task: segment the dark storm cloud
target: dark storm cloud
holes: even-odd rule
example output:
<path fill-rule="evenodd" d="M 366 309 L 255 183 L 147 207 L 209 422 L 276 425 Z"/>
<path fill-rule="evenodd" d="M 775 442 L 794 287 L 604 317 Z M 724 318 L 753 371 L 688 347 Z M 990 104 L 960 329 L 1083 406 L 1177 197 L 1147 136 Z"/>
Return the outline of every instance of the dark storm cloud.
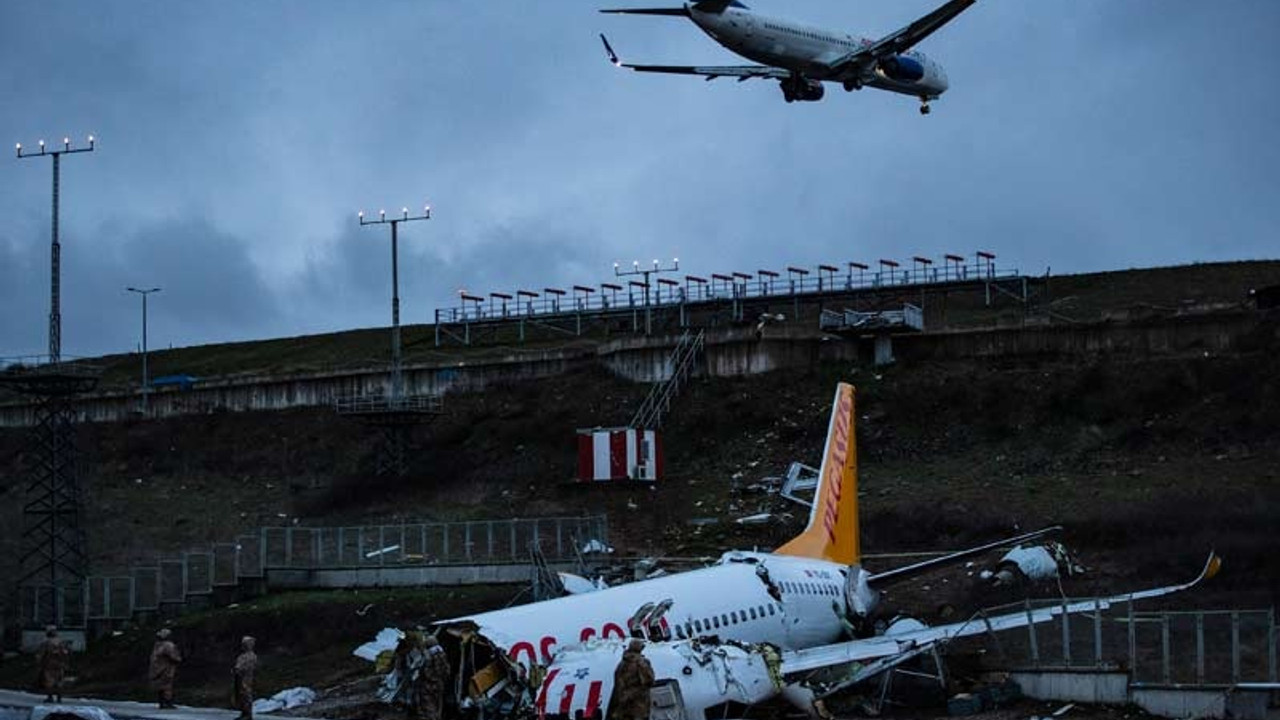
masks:
<path fill-rule="evenodd" d="M 1280 122 L 1280 103 L 1271 92 L 1280 59 L 1272 50 L 1280 6 L 1269 0 L 1209 4 L 1187 0 L 984 0 L 921 46 L 946 66 L 953 88 L 924 119 L 908 97 L 831 89 L 822 103 L 786 105 L 772 83 L 647 76 L 619 70 L 606 63 L 596 33 L 606 31 L 627 60 L 718 64 L 739 62 L 683 20 L 599 15 L 587 0 L 539 4 L 419 2 L 16 2 L 0 27 L 0 141 L 98 132 L 101 151 L 65 164 L 63 223 L 68 236 L 67 303 L 68 341 L 91 353 L 132 346 L 136 317 L 118 284 L 163 285 L 156 316 L 177 344 L 386 324 L 390 242 L 384 231 L 357 228 L 354 211 L 434 204 L 433 221 L 406 226 L 401 242 L 404 321 L 429 322 L 433 308 L 454 304 L 459 287 L 480 293 L 606 281 L 613 262 L 678 257 L 696 274 L 988 250 L 1028 274 L 1274 255 L 1273 230 L 1280 218 L 1280 147 L 1269 139 Z M 3 352 L 43 345 L 43 313 L 47 311 L 48 161 L 0 162 L 0 298 L 6 302 Z M 933 8 L 937 0 L 796 2 L 757 0 L 753 9 L 877 35 Z M 37 29 L 60 22 L 59 44 Z"/>

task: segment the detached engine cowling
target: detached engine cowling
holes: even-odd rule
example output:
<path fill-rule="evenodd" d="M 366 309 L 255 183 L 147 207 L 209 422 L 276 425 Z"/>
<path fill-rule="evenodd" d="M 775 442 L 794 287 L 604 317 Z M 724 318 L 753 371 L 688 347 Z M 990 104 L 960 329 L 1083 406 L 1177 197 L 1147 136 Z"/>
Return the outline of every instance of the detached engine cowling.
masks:
<path fill-rule="evenodd" d="M 879 69 L 889 79 L 900 82 L 917 82 L 924 78 L 925 69 L 922 63 L 910 57 L 898 55 L 883 58 L 879 63 Z"/>

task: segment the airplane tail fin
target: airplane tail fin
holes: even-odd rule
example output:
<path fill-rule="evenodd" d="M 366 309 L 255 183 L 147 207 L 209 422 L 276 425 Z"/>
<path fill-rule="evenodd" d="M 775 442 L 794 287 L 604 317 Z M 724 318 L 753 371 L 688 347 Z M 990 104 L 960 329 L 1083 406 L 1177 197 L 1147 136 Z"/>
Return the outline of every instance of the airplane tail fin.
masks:
<path fill-rule="evenodd" d="M 855 436 L 855 389 L 851 384 L 841 383 L 837 387 L 819 477 L 809 521 L 804 531 L 775 551 L 779 554 L 826 560 L 846 565 L 860 564 L 860 533 L 858 517 L 857 480 L 857 460 Z"/>

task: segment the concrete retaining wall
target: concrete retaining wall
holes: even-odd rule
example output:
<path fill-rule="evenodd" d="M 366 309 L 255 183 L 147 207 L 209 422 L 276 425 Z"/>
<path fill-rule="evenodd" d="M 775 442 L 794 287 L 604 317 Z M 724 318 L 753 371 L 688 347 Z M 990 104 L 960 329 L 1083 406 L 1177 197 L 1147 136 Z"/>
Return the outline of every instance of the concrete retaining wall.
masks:
<path fill-rule="evenodd" d="M 533 566 L 529 564 L 496 564 L 490 565 L 453 566 L 384 567 L 306 570 L 286 569 L 267 569 L 266 584 L 270 590 L 394 587 L 417 587 L 480 584 L 527 584 L 532 580 Z M 577 572 L 572 563 L 557 564 L 548 563 L 553 571 Z"/>
<path fill-rule="evenodd" d="M 1034 699 L 1070 702 L 1121 704 L 1128 702 L 1129 678 L 1127 673 L 1120 672 L 1063 670 L 1065 671 L 1035 671 L 1011 673 L 1010 677 L 1017 682 L 1025 695 Z"/>
<path fill-rule="evenodd" d="M 1155 355 L 1235 352 L 1261 325 L 1263 314 L 1241 312 L 1122 323 L 1006 328 L 893 336 L 893 353 L 901 362 L 1009 357 L 1078 357 L 1099 354 Z M 668 358 L 679 336 L 627 337 L 592 347 L 515 354 L 481 360 L 412 365 L 405 368 L 406 393 L 435 394 L 478 391 L 493 383 L 526 381 L 568 373 L 598 363 L 617 376 L 635 382 L 656 382 L 669 376 Z M 262 376 L 199 382 L 192 390 L 164 389 L 151 394 L 151 415 L 156 417 L 229 411 L 280 410 L 293 407 L 331 405 L 337 397 L 384 392 L 389 379 L 385 369 Z M 758 338 L 753 327 L 717 328 L 707 332 L 704 361 L 694 373 L 719 377 L 734 377 L 790 368 L 810 368 L 826 362 L 871 362 L 873 337 L 839 338 L 806 327 L 768 326 Z M 101 393 L 79 403 L 83 421 L 112 421 L 128 418 L 139 409 L 139 396 L 134 393 Z M 34 407 L 23 403 L 0 404 L 0 427 L 32 424 Z"/>
<path fill-rule="evenodd" d="M 1131 688 L 1130 701 L 1154 715 L 1170 718 L 1226 718 L 1226 691 L 1221 689 L 1159 688 L 1136 688 Z"/>

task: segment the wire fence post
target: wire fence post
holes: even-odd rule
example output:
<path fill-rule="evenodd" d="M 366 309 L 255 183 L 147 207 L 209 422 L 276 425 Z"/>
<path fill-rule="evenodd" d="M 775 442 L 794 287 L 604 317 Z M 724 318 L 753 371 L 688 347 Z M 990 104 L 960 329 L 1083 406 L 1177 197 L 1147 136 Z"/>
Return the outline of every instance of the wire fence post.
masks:
<path fill-rule="evenodd" d="M 1103 666 L 1103 650 L 1102 627 L 1102 619 L 1100 602 L 1095 599 L 1094 618 L 1094 628 L 1095 664 L 1098 668 Z"/>
<path fill-rule="evenodd" d="M 1029 642 L 1033 667 L 1039 667 L 1040 663 L 1040 659 L 1037 639 L 1031 606 L 1030 598 L 1025 600 L 1025 610 L 1028 622 Z"/>
<path fill-rule="evenodd" d="M 1204 634 L 1204 614 L 1198 611 L 1195 615 L 1196 649 L 1196 678 L 1198 684 L 1204 684 L 1205 680 L 1205 657 Z"/>
<path fill-rule="evenodd" d="M 1131 598 L 1128 603 L 1128 650 L 1130 673 L 1136 677 L 1137 671 L 1136 632 L 1136 626 L 1133 601 Z"/>
<path fill-rule="evenodd" d="M 1169 615 L 1166 613 L 1161 615 L 1162 649 L 1162 679 L 1165 684 L 1171 683 L 1172 670 L 1171 665 L 1171 651 L 1170 622 Z"/>
<path fill-rule="evenodd" d="M 1231 611 L 1232 677 L 1232 683 L 1239 683 L 1241 675 L 1240 671 L 1241 667 L 1240 632 L 1240 619 L 1238 611 Z"/>
<path fill-rule="evenodd" d="M 1062 642 L 1062 647 L 1064 666 L 1069 668 L 1072 664 L 1070 629 L 1070 624 L 1067 599 L 1064 597 L 1062 600 L 1062 609 L 1063 609 L 1061 622 Z"/>
<path fill-rule="evenodd" d="M 1268 681 L 1272 683 L 1277 683 L 1277 632 L 1274 606 L 1268 610 Z"/>

